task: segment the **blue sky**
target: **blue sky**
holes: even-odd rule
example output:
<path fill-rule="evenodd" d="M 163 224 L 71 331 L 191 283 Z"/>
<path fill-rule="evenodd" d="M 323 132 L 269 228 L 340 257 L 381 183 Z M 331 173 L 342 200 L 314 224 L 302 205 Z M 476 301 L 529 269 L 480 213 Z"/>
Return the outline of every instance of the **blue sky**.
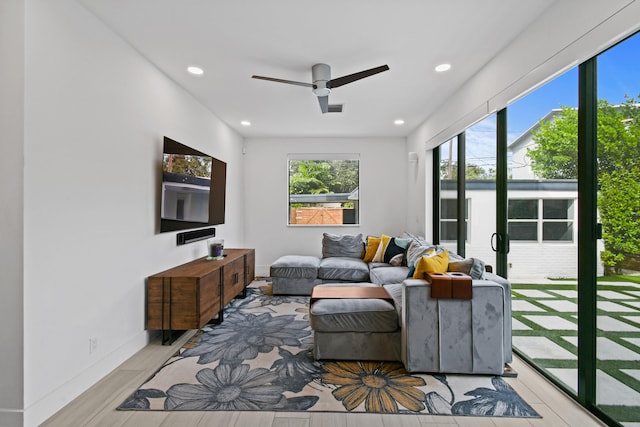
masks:
<path fill-rule="evenodd" d="M 578 71 L 575 67 L 508 106 L 507 111 L 509 142 L 527 130 L 552 109 L 564 106 L 576 107 L 578 102 Z M 640 99 L 640 34 L 635 35 L 598 56 L 598 99 L 605 99 L 610 103 L 615 104 L 625 102 L 624 94 Z M 495 167 L 495 114 L 470 128 L 466 131 L 467 162 L 488 167 Z"/>

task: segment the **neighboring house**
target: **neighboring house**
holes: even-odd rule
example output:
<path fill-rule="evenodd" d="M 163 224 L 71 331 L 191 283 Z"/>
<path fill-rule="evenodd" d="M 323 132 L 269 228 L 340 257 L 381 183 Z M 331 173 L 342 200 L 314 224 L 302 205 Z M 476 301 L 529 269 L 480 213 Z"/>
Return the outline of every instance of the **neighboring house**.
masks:
<path fill-rule="evenodd" d="M 530 166 L 531 161 L 527 155 L 527 150 L 535 145 L 533 138 L 534 132 L 538 130 L 542 121 L 552 121 L 555 117 L 561 113 L 562 109 L 553 109 L 517 138 L 508 146 L 508 150 L 512 153 L 512 162 L 510 170 L 512 179 L 516 180 L 523 179 L 538 179 Z"/>
<path fill-rule="evenodd" d="M 539 120 L 507 147 L 512 155 L 511 176 L 508 183 L 508 232 L 510 240 L 510 250 L 508 256 L 508 278 L 516 280 L 551 278 L 576 278 L 578 270 L 578 244 L 577 235 L 578 189 L 577 180 L 549 180 L 536 177 L 531 167 L 531 161 L 527 154 L 528 149 L 534 147 L 533 134 L 540 126 Z M 495 182 L 487 179 L 466 182 L 467 222 L 466 255 L 480 258 L 495 266 L 495 254 L 491 248 L 496 219 Z M 441 241 L 455 251 L 455 225 L 455 215 L 447 214 L 456 210 L 444 208 L 441 217 Z M 443 179 L 441 191 L 442 204 L 455 203 L 455 181 Z M 550 122 L 560 113 L 561 109 L 554 109 L 540 120 Z M 598 262 L 597 275 L 603 275 L 602 263 Z M 598 253 L 605 248 L 600 240 Z"/>

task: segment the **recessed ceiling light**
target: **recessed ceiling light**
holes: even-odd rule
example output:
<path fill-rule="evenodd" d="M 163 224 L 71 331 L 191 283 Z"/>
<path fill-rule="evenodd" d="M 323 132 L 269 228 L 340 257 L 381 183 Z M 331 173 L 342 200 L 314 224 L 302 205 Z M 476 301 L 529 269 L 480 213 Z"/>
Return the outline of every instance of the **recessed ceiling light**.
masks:
<path fill-rule="evenodd" d="M 243 126 L 251 126 L 251 122 L 247 120 L 244 120 L 239 123 Z"/>
<path fill-rule="evenodd" d="M 402 125 L 406 122 L 402 119 L 396 119 L 394 122 L 395 125 Z"/>
<path fill-rule="evenodd" d="M 444 63 L 435 67 L 435 71 L 438 72 L 443 72 L 447 71 L 451 69 L 451 64 L 445 63 Z"/>
<path fill-rule="evenodd" d="M 189 66 L 187 69 L 188 72 L 194 75 L 202 75 L 204 72 L 202 68 L 195 66 Z"/>

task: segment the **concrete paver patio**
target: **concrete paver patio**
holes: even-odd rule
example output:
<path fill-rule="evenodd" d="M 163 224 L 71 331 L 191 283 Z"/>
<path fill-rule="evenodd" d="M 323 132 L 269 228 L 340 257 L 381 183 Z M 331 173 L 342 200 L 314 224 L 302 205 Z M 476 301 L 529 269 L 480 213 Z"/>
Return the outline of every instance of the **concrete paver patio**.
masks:
<path fill-rule="evenodd" d="M 596 357 L 597 357 L 596 392 L 598 405 L 606 411 L 614 412 L 624 427 L 640 427 L 640 286 L 633 283 L 598 283 Z M 577 286 L 575 282 L 559 281 L 545 281 L 544 284 L 525 284 L 513 283 L 513 346 L 522 354 L 563 383 L 575 393 L 577 389 L 578 320 L 577 311 Z"/>

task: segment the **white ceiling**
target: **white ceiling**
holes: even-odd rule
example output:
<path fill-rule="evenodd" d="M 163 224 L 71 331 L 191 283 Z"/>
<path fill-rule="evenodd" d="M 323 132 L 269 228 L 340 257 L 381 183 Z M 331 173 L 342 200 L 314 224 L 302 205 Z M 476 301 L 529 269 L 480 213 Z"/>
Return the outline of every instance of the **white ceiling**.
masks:
<path fill-rule="evenodd" d="M 314 2 L 303 0 L 133 0 L 78 0 L 108 26 L 231 127 L 245 137 L 296 136 L 406 136 L 433 112 L 465 82 L 558 0 L 439 0 L 326 0 Z M 344 113 L 321 114 L 317 99 L 310 88 L 252 79 L 253 74 L 306 82 L 311 82 L 311 65 L 322 62 L 331 65 L 333 78 L 386 64 L 390 67 L 389 71 L 334 89 L 330 96 L 330 104 L 344 103 Z M 188 65 L 199 65 L 206 72 L 201 76 L 192 76 L 185 71 Z M 444 62 L 452 63 L 452 69 L 445 73 L 436 73 L 433 67 Z M 405 126 L 395 126 L 392 121 L 400 118 L 405 120 Z M 250 127 L 240 126 L 242 119 L 253 123 Z"/>

